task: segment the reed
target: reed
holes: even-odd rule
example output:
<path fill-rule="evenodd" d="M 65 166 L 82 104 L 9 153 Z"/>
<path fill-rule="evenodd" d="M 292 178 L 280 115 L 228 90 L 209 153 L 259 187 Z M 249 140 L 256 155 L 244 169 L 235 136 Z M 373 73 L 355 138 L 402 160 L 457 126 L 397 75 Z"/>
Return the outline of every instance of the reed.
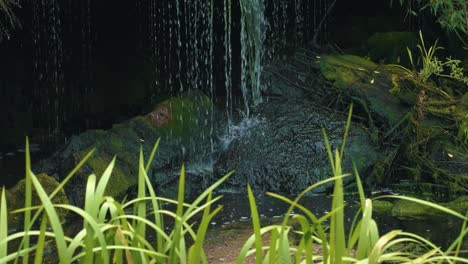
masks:
<path fill-rule="evenodd" d="M 111 179 L 115 161 L 115 157 L 99 178 L 93 174 L 87 178 L 84 209 L 68 204 L 53 204 L 52 199 L 73 176 L 93 153 L 93 150 L 81 161 L 54 191 L 48 195 L 31 169 L 28 144 L 26 144 L 26 179 L 27 183 L 25 208 L 11 212 L 24 214 L 24 230 L 12 233 L 8 232 L 7 206 L 4 188 L 0 198 L 0 263 L 31 263 L 43 263 L 46 247 L 55 247 L 58 263 L 208 263 L 207 257 L 203 247 L 209 224 L 215 215 L 221 210 L 221 206 L 212 209 L 222 196 L 213 196 L 213 191 L 231 176 L 232 172 L 224 176 L 206 190 L 191 203 L 185 202 L 185 169 L 183 165 L 180 173 L 177 200 L 157 196 L 154 187 L 147 174 L 159 144 L 157 140 L 146 164 L 140 147 L 137 197 L 131 200 L 119 202 L 105 194 L 107 185 Z M 281 223 L 262 227 L 253 191 L 248 185 L 247 190 L 251 212 L 253 232 L 240 251 L 236 263 L 244 263 L 248 256 L 255 255 L 256 263 L 384 263 L 468 263 L 468 259 L 460 257 L 463 241 L 468 233 L 468 217 L 436 204 L 405 196 L 383 196 L 372 199 L 366 198 L 360 178 L 355 167 L 354 174 L 359 196 L 360 207 L 349 230 L 345 228 L 344 209 L 347 205 L 344 198 L 343 178 L 352 176 L 342 171 L 346 138 L 349 129 L 352 111 L 351 107 L 342 147 L 333 153 L 324 130 L 325 142 L 333 173 L 332 177 L 314 184 L 307 188 L 293 200 L 274 193 L 266 194 L 290 205 Z M 408 200 L 446 213 L 464 221 L 459 235 L 445 251 L 420 236 L 400 230 L 394 230 L 382 235 L 372 213 L 373 200 L 390 198 Z M 316 187 L 334 183 L 332 204 L 328 214 L 319 217 L 300 203 L 301 198 Z M 67 234 L 57 213 L 58 209 L 71 211 L 83 221 L 83 227 L 75 234 Z M 416 253 L 401 251 L 402 245 L 416 244 L 424 251 Z M 31 202 L 33 190 L 38 196 L 42 205 L 32 207 Z M 172 204 L 176 207 L 175 212 L 161 206 L 162 202 Z M 172 218 L 174 225 L 166 229 L 165 218 Z M 269 234 L 269 243 L 264 243 L 265 234 Z M 19 247 L 11 250 L 12 241 Z M 292 215 L 293 209 L 301 213 Z M 201 215 L 196 222 L 196 215 Z"/>

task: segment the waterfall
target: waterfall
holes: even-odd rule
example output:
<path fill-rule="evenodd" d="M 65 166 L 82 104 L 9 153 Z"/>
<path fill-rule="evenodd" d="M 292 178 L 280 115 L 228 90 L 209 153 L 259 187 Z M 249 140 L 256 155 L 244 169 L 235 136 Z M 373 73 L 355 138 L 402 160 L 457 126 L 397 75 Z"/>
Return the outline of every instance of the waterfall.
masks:
<path fill-rule="evenodd" d="M 261 83 L 262 63 L 264 52 L 265 31 L 266 25 L 264 14 L 265 9 L 264 7 L 263 0 L 240 0 L 241 10 L 241 34 L 242 56 L 242 82 L 241 87 L 244 98 L 247 116 L 249 115 L 249 102 L 247 93 L 248 85 L 250 88 L 250 93 L 252 104 L 255 106 L 262 102 L 261 93 L 262 87 Z"/>
<path fill-rule="evenodd" d="M 214 101 L 225 93 L 225 112 L 228 122 L 232 122 L 235 105 L 238 101 L 244 103 L 240 106 L 247 117 L 252 113 L 251 108 L 262 102 L 261 94 L 265 86 L 262 82 L 263 65 L 281 57 L 296 46 L 306 44 L 311 40 L 318 25 L 329 5 L 330 0 L 279 0 L 271 1 L 261 0 L 217 1 L 213 0 L 183 1 L 136 0 L 134 5 L 135 11 L 133 15 L 136 31 L 135 47 L 149 59 L 152 69 L 151 86 L 153 103 L 161 100 L 160 95 L 176 95 L 192 89 L 202 90 Z M 37 109 L 40 116 L 34 122 L 45 126 L 48 133 L 61 131 L 68 118 L 87 109 L 92 87 L 90 83 L 93 78 L 92 66 L 101 31 L 92 25 L 103 15 L 95 2 L 88 0 L 79 1 L 65 0 L 36 1 L 28 0 L 33 16 L 32 43 L 34 59 L 34 99 L 31 105 Z M 326 22 L 320 32 L 319 38 L 322 42 L 326 37 Z"/>
<path fill-rule="evenodd" d="M 228 119 L 229 127 L 232 120 L 233 103 L 232 96 L 232 77 L 231 79 L 232 71 L 232 57 L 231 38 L 232 16 L 231 4 L 231 0 L 224 0 L 224 6 L 223 4 L 224 14 L 224 65 L 225 80 L 226 100 L 226 112 Z"/>

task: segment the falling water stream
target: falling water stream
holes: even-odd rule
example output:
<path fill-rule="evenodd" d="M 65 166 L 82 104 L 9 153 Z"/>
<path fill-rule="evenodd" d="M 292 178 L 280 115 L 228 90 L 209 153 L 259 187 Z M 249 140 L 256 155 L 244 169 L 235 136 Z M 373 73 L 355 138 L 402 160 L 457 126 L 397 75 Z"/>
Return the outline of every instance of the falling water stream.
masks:
<path fill-rule="evenodd" d="M 315 27 L 327 8 L 328 0 L 316 0 L 312 1 L 292 0 L 266 1 L 262 0 L 222 1 L 205 0 L 201 1 L 174 1 L 136 0 L 134 6 L 135 18 L 136 46 L 144 56 L 150 58 L 153 70 L 152 83 L 153 101 L 157 101 L 157 94 L 164 93 L 177 94 L 194 89 L 201 90 L 214 99 L 219 98 L 220 91 L 224 91 L 225 114 L 231 124 L 237 95 L 241 95 L 243 106 L 241 110 L 249 117 L 251 107 L 261 103 L 263 65 L 281 55 L 290 45 L 303 45 L 311 40 Z M 61 131 L 67 119 L 86 109 L 95 88 L 90 83 L 93 76 L 92 65 L 94 61 L 96 40 L 101 33 L 93 25 L 96 4 L 89 0 L 76 2 L 71 0 L 61 1 L 30 1 L 34 27 L 32 34 L 35 56 L 34 60 L 35 96 L 40 108 L 39 115 L 35 117 L 38 123 L 45 124 L 49 133 Z M 77 55 L 76 42 L 79 43 L 79 59 L 74 61 L 70 59 Z M 76 69 L 67 65 L 79 64 L 80 74 L 76 74 Z M 74 35 L 76 31 L 80 32 L 79 38 Z M 75 43 L 66 42 L 71 38 Z"/>
<path fill-rule="evenodd" d="M 102 121 L 97 121 L 102 113 L 97 111 L 91 120 L 87 117 L 97 105 L 106 100 L 95 95 L 102 87 L 94 81 L 100 78 L 101 71 L 96 71 L 96 64 L 101 60 L 99 52 L 113 45 L 110 58 L 118 62 L 120 54 L 112 54 L 116 51 L 132 54 L 131 50 L 119 51 L 133 46 L 120 45 L 120 39 L 134 46 L 136 56 L 144 57 L 151 68 L 150 101 L 153 105 L 160 101 L 160 94 L 172 96 L 193 90 L 201 90 L 217 105 L 223 107 L 228 130 L 241 126 L 241 120 L 233 113 L 238 111 L 243 113 L 241 117 L 250 118 L 252 108 L 262 102 L 262 89 L 266 89 L 266 84 L 262 84 L 262 73 L 264 65 L 281 57 L 292 45 L 303 46 L 311 40 L 329 0 L 289 0 L 267 1 L 263 0 L 221 1 L 210 0 L 182 1 L 137 0 L 126 5 L 129 9 L 110 17 L 114 19 L 129 13 L 133 21 L 107 21 L 100 12 L 112 12 L 105 4 L 89 0 L 78 1 L 68 0 L 37 1 L 29 0 L 24 2 L 24 8 L 30 11 L 31 17 L 22 19 L 31 25 L 30 36 L 33 61 L 31 95 L 27 104 L 32 117 L 32 128 L 41 138 L 65 134 L 75 134 L 89 128 L 100 128 Z M 215 118 L 212 114 L 209 120 L 200 120 L 210 127 L 211 149 L 215 149 L 213 138 Z M 128 31 L 110 28 L 129 24 L 134 33 L 131 40 L 126 35 Z M 112 39 L 102 43 L 110 30 L 119 36 L 111 35 Z M 42 139 L 32 143 L 41 145 L 47 142 Z M 319 39 L 323 39 L 327 35 L 323 29 Z M 128 87 L 129 94 L 135 87 Z"/>

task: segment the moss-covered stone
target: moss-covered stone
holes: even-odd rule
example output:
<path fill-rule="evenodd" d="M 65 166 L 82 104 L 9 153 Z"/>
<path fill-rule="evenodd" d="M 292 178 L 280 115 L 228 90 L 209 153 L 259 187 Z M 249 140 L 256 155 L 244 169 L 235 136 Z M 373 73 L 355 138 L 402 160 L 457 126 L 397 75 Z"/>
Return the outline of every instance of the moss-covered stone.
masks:
<path fill-rule="evenodd" d="M 18 209 L 24 208 L 25 200 L 25 179 L 20 181 L 6 192 L 6 196 L 8 211 L 11 212 Z M 60 184 L 53 178 L 43 173 L 36 176 L 42 187 L 43 187 L 47 194 L 51 194 Z M 66 193 L 62 188 L 52 200 L 53 204 L 68 204 L 69 202 Z M 19 213 L 15 214 L 8 214 L 8 223 L 13 226 L 17 225 L 21 225 L 23 222 L 23 213 Z M 41 205 L 41 202 L 33 186 L 32 206 Z M 66 218 L 68 211 L 61 209 L 57 209 L 58 214 L 61 220 Z"/>
<path fill-rule="evenodd" d="M 171 98 L 162 102 L 149 114 L 145 116 L 146 121 L 152 126 L 156 128 L 165 136 L 175 137 L 179 139 L 184 143 L 189 143 L 192 137 L 200 133 L 200 132 L 208 127 L 209 119 L 210 118 L 209 114 L 212 110 L 212 104 L 208 97 L 204 96 L 195 96 L 192 98 Z"/>
<path fill-rule="evenodd" d="M 111 175 L 111 179 L 108 183 L 106 188 L 105 195 L 114 197 L 118 197 L 125 193 L 129 187 L 135 185 L 137 182 L 137 174 L 136 167 L 137 165 L 136 158 L 134 164 L 123 162 L 121 158 L 117 157 L 116 162 Z M 106 153 L 98 150 L 97 153 L 90 158 L 87 163 L 90 167 L 93 173 L 97 176 L 97 180 L 99 180 L 105 170 L 109 165 L 114 157 Z M 79 155 L 83 157 L 89 151 L 84 151 Z M 131 166 L 135 166 L 135 169 L 129 167 Z"/>
<path fill-rule="evenodd" d="M 413 202 L 408 200 L 397 200 L 393 202 L 389 201 L 374 201 L 373 206 L 374 211 L 380 214 L 385 215 L 390 215 L 399 219 L 428 219 L 436 217 L 446 217 L 450 215 L 442 211 L 436 209 L 432 207 Z M 454 200 L 449 202 L 443 203 L 437 203 L 440 205 L 464 215 L 468 212 L 468 196 L 461 196 Z"/>
<path fill-rule="evenodd" d="M 435 210 L 431 207 L 419 204 L 411 201 L 405 200 L 400 200 L 395 203 L 391 211 L 391 216 L 401 219 L 422 219 L 437 216 L 441 216 L 442 212 Z"/>
<path fill-rule="evenodd" d="M 146 115 L 135 117 L 125 122 L 116 124 L 109 130 L 90 130 L 72 138 L 65 148 L 49 159 L 52 164 L 42 167 L 35 170 L 56 173 L 59 177 L 63 177 L 81 161 L 92 148 L 96 151 L 66 186 L 71 204 L 82 206 L 87 177 L 94 172 L 99 179 L 115 155 L 117 158 L 111 178 L 106 189 L 106 195 L 120 197 L 126 194 L 128 189 L 137 184 L 140 145 L 146 160 L 148 158 L 156 140 L 161 137 L 161 143 L 156 154 L 149 172 L 149 176 L 156 180 L 156 186 L 171 189 L 166 185 L 171 185 L 178 176 L 173 173 L 166 171 L 155 176 L 155 172 L 160 172 L 165 169 L 170 170 L 186 161 L 201 157 L 210 151 L 210 128 L 209 123 L 213 109 L 210 99 L 203 94 L 195 92 L 181 97 L 167 99 L 158 104 L 151 112 Z"/>
<path fill-rule="evenodd" d="M 389 201 L 375 200 L 377 201 L 373 201 L 372 208 L 377 214 L 388 215 L 391 213 L 393 207 L 393 203 Z"/>
<path fill-rule="evenodd" d="M 321 58 L 320 63 L 320 69 L 323 76 L 328 80 L 334 83 L 334 86 L 339 89 L 345 89 L 346 94 L 369 113 L 375 120 L 387 124 L 392 127 L 399 123 L 409 110 L 408 106 L 405 106 L 398 97 L 394 96 L 390 91 L 394 88 L 395 76 L 399 76 L 403 72 L 393 67 L 391 68 L 384 65 L 379 65 L 371 61 L 361 57 L 353 55 L 328 55 Z"/>
<path fill-rule="evenodd" d="M 371 61 L 355 55 L 328 55 L 322 57 L 320 64 L 320 69 L 323 76 L 327 79 L 334 82 L 337 87 L 344 88 L 352 85 L 361 84 L 370 84 L 373 77 L 376 73 L 374 72 L 380 67 Z"/>

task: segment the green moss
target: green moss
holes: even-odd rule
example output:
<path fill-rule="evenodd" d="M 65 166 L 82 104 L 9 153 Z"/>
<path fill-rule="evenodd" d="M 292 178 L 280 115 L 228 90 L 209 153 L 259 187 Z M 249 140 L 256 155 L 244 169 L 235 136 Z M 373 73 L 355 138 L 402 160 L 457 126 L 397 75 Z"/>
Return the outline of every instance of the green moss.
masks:
<path fill-rule="evenodd" d="M 109 135 L 110 139 L 110 142 L 113 148 L 119 149 L 123 148 L 124 144 L 122 138 L 115 134 L 110 133 L 112 134 Z"/>
<path fill-rule="evenodd" d="M 444 204 L 446 207 L 462 214 L 465 215 L 466 212 L 468 212 L 468 196 L 462 196 L 450 202 Z"/>
<path fill-rule="evenodd" d="M 25 179 L 20 181 L 13 187 L 6 192 L 7 205 L 9 212 L 19 209 L 24 208 L 25 198 Z M 52 193 L 60 184 L 54 178 L 47 175 L 43 173 L 36 176 L 39 181 L 46 192 L 48 194 Z M 61 189 L 52 201 L 55 204 L 68 204 L 69 202 L 68 198 L 63 189 Z M 9 214 L 8 219 L 9 224 L 16 224 L 20 225 L 23 221 L 23 214 L 20 213 L 16 214 Z M 32 204 L 33 206 L 41 204 L 40 200 L 36 192 L 33 187 Z M 58 209 L 57 211 L 60 219 L 65 219 L 68 213 L 69 212 L 63 209 Z"/>
<path fill-rule="evenodd" d="M 106 195 L 115 197 L 119 197 L 126 192 L 129 187 L 134 186 L 137 182 L 137 175 L 132 174 L 132 172 L 126 166 L 122 164 L 121 159 L 117 157 L 116 163 L 112 172 L 111 178 L 106 188 Z M 87 162 L 88 166 L 90 166 L 94 174 L 96 174 L 98 181 L 105 170 L 108 166 L 112 160 L 113 156 L 110 155 L 98 150 Z M 83 155 L 89 151 L 84 151 L 79 155 Z M 136 169 L 132 171 L 136 171 Z"/>
<path fill-rule="evenodd" d="M 180 98 L 171 98 L 160 103 L 156 109 L 159 107 L 167 107 L 170 117 L 168 122 L 159 127 L 155 128 L 164 136 L 169 136 L 181 140 L 181 143 L 189 143 L 194 135 L 200 135 L 210 127 L 205 124 L 208 124 L 208 119 L 212 110 L 212 103 L 208 97 L 201 95 L 199 96 Z M 146 118 L 145 122 L 151 124 L 151 119 Z"/>
<path fill-rule="evenodd" d="M 337 87 L 342 88 L 352 85 L 361 84 L 369 84 L 373 78 L 374 72 L 379 66 L 372 62 L 361 57 L 353 55 L 329 55 L 322 58 L 320 62 L 320 68 L 321 72 L 325 78 L 333 82 Z"/>
<path fill-rule="evenodd" d="M 373 210 L 378 213 L 384 215 L 390 215 L 399 219 L 427 219 L 435 217 L 446 217 L 449 215 L 434 208 L 410 201 L 406 200 L 398 200 L 393 203 L 389 201 L 382 201 L 378 200 L 373 202 Z M 461 196 L 455 200 L 445 203 L 440 203 L 440 205 L 464 215 L 468 210 L 468 196 Z"/>
<path fill-rule="evenodd" d="M 391 211 L 391 216 L 401 219 L 422 219 L 437 216 L 441 216 L 444 214 L 440 211 L 436 210 L 431 207 L 419 204 L 411 201 L 405 200 L 398 200 L 394 205 Z"/>
<path fill-rule="evenodd" d="M 373 201 L 372 206 L 372 208 L 377 214 L 388 215 L 390 214 L 393 207 L 393 203 L 389 201 L 375 200 L 377 201 Z"/>

